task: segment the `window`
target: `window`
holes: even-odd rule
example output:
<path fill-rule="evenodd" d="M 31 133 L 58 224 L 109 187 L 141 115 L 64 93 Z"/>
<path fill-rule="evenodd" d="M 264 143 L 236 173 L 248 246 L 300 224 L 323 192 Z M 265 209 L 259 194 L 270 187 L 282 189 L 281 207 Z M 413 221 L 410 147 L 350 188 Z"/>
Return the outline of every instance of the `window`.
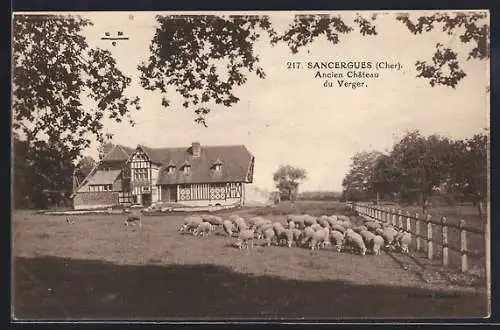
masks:
<path fill-rule="evenodd" d="M 220 164 L 216 164 L 215 167 L 215 171 L 220 172 L 222 168 L 222 165 Z"/>
<path fill-rule="evenodd" d="M 108 191 L 112 191 L 112 184 L 111 184 L 109 185 L 108 186 Z"/>
<path fill-rule="evenodd" d="M 185 174 L 189 174 L 190 172 L 190 167 L 189 165 L 185 165 L 183 168 L 183 170 Z"/>
<path fill-rule="evenodd" d="M 171 174 L 175 172 L 175 166 L 168 166 L 167 171 L 167 173 Z"/>
<path fill-rule="evenodd" d="M 137 180 L 144 180 L 148 179 L 148 169 L 146 168 L 138 168 L 140 169 L 135 169 L 134 174 L 134 178 Z"/>

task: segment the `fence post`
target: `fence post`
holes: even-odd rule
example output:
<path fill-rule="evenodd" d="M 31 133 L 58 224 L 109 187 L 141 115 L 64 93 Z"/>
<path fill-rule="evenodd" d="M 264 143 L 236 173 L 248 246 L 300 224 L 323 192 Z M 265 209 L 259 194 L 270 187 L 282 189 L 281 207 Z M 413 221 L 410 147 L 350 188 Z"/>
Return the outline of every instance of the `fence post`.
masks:
<path fill-rule="evenodd" d="M 461 219 L 459 224 L 460 228 L 460 232 L 461 250 L 461 271 L 463 272 L 467 272 L 468 268 L 467 244 L 467 233 L 465 227 L 465 220 Z"/>
<path fill-rule="evenodd" d="M 415 223 L 416 245 L 416 250 L 419 251 L 421 250 L 421 245 L 420 228 L 420 222 L 419 215 L 417 212 L 415 215 L 416 223 Z"/>
<path fill-rule="evenodd" d="M 391 219 L 391 223 L 394 227 L 396 224 L 396 209 L 393 208 L 391 211 L 392 212 L 391 216 L 392 220 Z"/>
<path fill-rule="evenodd" d="M 431 216 L 429 213 L 427 216 L 427 244 L 428 248 L 427 249 L 428 255 L 428 259 L 432 259 L 433 257 L 433 245 L 432 238 L 433 234 L 432 229 Z"/>
<path fill-rule="evenodd" d="M 446 217 L 443 216 L 441 219 L 442 233 L 442 255 L 443 259 L 442 262 L 443 266 L 448 266 L 449 264 L 448 245 L 448 234 L 446 222 Z"/>
<path fill-rule="evenodd" d="M 412 233 L 411 230 L 411 223 L 410 214 L 408 210 L 406 213 L 407 216 L 406 221 L 406 231 L 411 234 Z"/>
<path fill-rule="evenodd" d="M 398 225 L 400 229 L 403 229 L 403 213 L 401 209 L 399 210 L 398 211 Z"/>

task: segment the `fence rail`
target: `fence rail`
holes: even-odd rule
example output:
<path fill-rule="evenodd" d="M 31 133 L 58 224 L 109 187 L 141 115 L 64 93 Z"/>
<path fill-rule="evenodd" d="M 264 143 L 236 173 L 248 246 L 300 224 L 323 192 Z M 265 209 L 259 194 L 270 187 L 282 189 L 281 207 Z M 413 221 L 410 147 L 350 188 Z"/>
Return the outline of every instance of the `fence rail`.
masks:
<path fill-rule="evenodd" d="M 351 209 L 359 214 L 384 223 L 390 224 L 397 228 L 410 233 L 416 242 L 416 251 L 423 251 L 423 241 L 425 241 L 427 246 L 427 259 L 433 259 L 435 255 L 434 250 L 434 245 L 441 247 L 442 263 L 443 266 L 449 266 L 450 262 L 449 253 L 450 250 L 460 253 L 461 257 L 461 271 L 466 273 L 469 269 L 468 258 L 485 258 L 484 253 L 476 253 L 468 250 L 467 238 L 469 233 L 481 235 L 485 233 L 479 229 L 467 226 L 465 220 L 461 219 L 458 224 L 448 223 L 446 217 L 441 217 L 439 221 L 433 220 L 431 215 L 428 215 L 424 218 L 420 218 L 418 212 L 413 216 L 408 212 L 404 212 L 401 210 L 381 208 L 376 206 L 363 203 L 348 202 L 347 204 Z M 460 234 L 460 246 L 450 246 L 448 242 L 449 237 L 448 232 L 449 227 L 459 230 Z M 433 237 L 434 231 L 434 226 L 441 226 L 441 241 Z M 421 224 L 426 224 L 425 233 L 421 232 Z M 412 230 L 412 221 L 415 221 L 415 231 Z"/>

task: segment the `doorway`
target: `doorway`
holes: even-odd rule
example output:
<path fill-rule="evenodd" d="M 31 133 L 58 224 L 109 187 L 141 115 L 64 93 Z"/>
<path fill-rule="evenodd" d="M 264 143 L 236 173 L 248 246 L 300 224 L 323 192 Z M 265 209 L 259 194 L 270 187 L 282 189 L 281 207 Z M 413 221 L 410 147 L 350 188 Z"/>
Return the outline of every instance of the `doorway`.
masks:
<path fill-rule="evenodd" d="M 142 195 L 142 205 L 147 207 L 151 205 L 151 194 L 149 193 L 145 193 L 143 194 Z"/>

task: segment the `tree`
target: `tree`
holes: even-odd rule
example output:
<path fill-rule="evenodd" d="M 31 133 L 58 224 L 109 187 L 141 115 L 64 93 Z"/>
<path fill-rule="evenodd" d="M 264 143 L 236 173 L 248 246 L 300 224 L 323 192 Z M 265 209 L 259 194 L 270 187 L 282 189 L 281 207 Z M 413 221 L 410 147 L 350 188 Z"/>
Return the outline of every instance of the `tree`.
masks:
<path fill-rule="evenodd" d="M 56 145 L 51 145 L 43 141 L 35 141 L 30 147 L 26 141 L 19 140 L 17 136 L 14 136 L 14 156 L 13 160 L 14 178 L 14 204 L 16 208 L 25 207 L 45 208 L 51 204 L 56 204 L 68 198 L 72 191 L 72 176 L 74 169 L 70 152 L 62 153 L 61 150 L 66 150 Z"/>
<path fill-rule="evenodd" d="M 454 163 L 451 179 L 449 185 L 454 192 L 458 191 L 468 200 L 472 201 L 473 204 L 477 206 L 480 217 L 483 218 L 483 205 L 486 201 L 488 194 L 488 145 L 489 135 L 483 133 L 475 135 L 469 139 L 456 141 L 456 159 Z"/>
<path fill-rule="evenodd" d="M 396 190 L 400 193 L 400 197 L 408 201 L 414 201 L 418 200 L 422 208 L 422 212 L 426 215 L 429 200 L 433 193 L 437 189 L 450 177 L 455 157 L 455 149 L 453 141 L 447 138 L 436 135 L 432 135 L 426 138 L 421 135 L 419 131 L 410 131 L 397 143 L 394 146 L 390 154 L 394 165 L 392 173 L 394 177 L 394 182 Z"/>
<path fill-rule="evenodd" d="M 298 187 L 301 181 L 305 180 L 307 178 L 307 174 L 305 170 L 300 168 L 295 167 L 288 165 L 281 165 L 278 169 L 273 175 L 273 179 L 276 187 L 280 192 L 281 199 L 294 201 L 296 199 L 298 192 Z"/>
<path fill-rule="evenodd" d="M 141 76 L 141 84 L 146 89 L 160 92 L 163 96 L 162 105 L 167 107 L 171 104 L 168 98 L 170 88 L 181 95 L 184 107 L 192 109 L 196 115 L 195 121 L 206 126 L 206 117 L 215 103 L 229 107 L 238 102 L 239 98 L 233 92 L 234 87 L 243 85 L 247 80 L 247 75 L 253 71 L 261 78 L 265 78 L 264 69 L 258 66 L 259 58 L 254 49 L 254 44 L 266 35 L 271 45 L 285 42 L 293 54 L 319 38 L 325 38 L 334 45 L 338 44 L 343 36 L 357 30 L 363 36 L 377 35 L 376 22 L 377 14 L 369 16 L 357 14 L 352 22 L 348 22 L 340 15 L 308 15 L 298 14 L 282 34 L 278 34 L 273 28 L 269 17 L 248 15 L 230 16 L 187 16 L 157 15 L 156 19 L 159 25 L 151 43 L 149 59 L 138 66 Z M 411 33 L 420 34 L 440 28 L 449 35 L 457 33 L 460 41 L 465 45 L 473 44 L 465 60 L 489 58 L 489 26 L 487 20 L 487 11 L 479 12 L 436 13 L 421 16 L 413 22 L 408 15 L 397 13 L 394 17 L 408 28 Z M 443 85 L 454 88 L 467 75 L 459 66 L 462 59 L 457 51 L 438 43 L 435 52 L 429 61 L 418 59 L 416 63 L 417 77 L 428 79 L 431 86 Z"/>
<path fill-rule="evenodd" d="M 377 151 L 363 151 L 355 154 L 351 159 L 350 170 L 344 178 L 342 183 L 343 189 L 343 197 L 347 200 L 365 200 L 376 197 L 377 192 L 376 192 L 374 184 L 374 169 L 378 159 L 383 155 Z"/>
<path fill-rule="evenodd" d="M 60 149 L 60 153 L 75 161 L 82 151 L 90 145 L 89 135 L 94 135 L 99 142 L 104 139 L 102 118 L 107 117 L 119 123 L 124 117 L 130 118 L 130 107 L 134 106 L 139 110 L 139 98 L 131 99 L 124 96 L 124 91 L 132 80 L 123 74 L 118 68 L 110 52 L 102 49 L 89 47 L 82 33 L 82 29 L 93 24 L 88 20 L 79 17 L 56 15 L 29 15 L 15 14 L 13 21 L 13 130 L 26 139 L 30 150 L 35 151 L 34 144 L 45 142 Z M 95 106 L 84 105 L 84 95 L 89 99 Z"/>

